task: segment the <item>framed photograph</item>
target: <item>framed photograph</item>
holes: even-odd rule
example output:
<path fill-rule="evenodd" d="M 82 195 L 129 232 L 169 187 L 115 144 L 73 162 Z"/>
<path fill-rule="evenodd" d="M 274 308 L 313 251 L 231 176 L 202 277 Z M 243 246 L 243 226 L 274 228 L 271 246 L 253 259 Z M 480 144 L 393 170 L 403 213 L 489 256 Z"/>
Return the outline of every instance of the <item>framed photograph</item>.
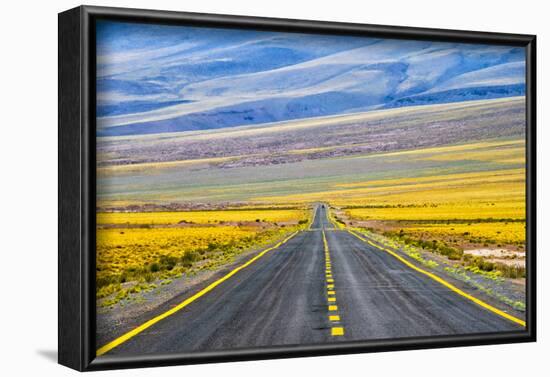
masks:
<path fill-rule="evenodd" d="M 81 371 L 106 369 L 536 341 L 535 267 L 535 35 L 507 34 L 81 6 L 59 14 L 59 363 Z"/>

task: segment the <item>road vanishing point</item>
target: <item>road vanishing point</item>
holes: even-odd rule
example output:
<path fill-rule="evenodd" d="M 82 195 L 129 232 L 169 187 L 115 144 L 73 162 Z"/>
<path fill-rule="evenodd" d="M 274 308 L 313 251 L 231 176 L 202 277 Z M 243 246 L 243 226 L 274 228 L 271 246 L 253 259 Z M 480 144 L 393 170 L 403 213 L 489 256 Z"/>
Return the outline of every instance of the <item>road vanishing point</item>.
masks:
<path fill-rule="evenodd" d="M 137 355 L 197 352 L 276 346 L 325 344 L 334 342 L 481 333 L 489 333 L 525 330 L 525 322 L 466 293 L 450 283 L 373 242 L 361 234 L 338 227 L 330 220 L 326 205 L 318 205 L 314 210 L 314 218 L 309 229 L 295 233 L 271 247 L 264 250 L 214 282 L 158 315 L 99 348 L 96 355 Z"/>

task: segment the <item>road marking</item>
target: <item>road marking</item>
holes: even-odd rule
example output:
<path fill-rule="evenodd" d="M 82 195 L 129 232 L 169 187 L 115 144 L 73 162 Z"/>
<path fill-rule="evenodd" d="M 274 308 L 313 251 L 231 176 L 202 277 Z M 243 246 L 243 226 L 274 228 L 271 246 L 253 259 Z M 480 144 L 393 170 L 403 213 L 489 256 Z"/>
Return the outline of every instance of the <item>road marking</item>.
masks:
<path fill-rule="evenodd" d="M 461 290 L 451 283 L 436 275 L 416 266 L 393 251 L 389 249 L 381 247 L 355 233 L 354 231 L 348 230 L 348 232 L 364 242 L 378 249 L 388 253 L 412 269 L 425 275 L 436 281 L 456 293 L 463 297 L 488 310 L 500 316 L 518 324 L 524 327 L 526 326 L 526 322 L 503 311 L 498 309 L 483 301 Z"/>
<path fill-rule="evenodd" d="M 322 234 L 325 254 L 326 262 L 326 270 L 327 292 L 327 301 L 330 303 L 336 303 L 336 293 L 334 289 L 334 281 L 330 265 L 330 251 L 324 230 L 323 229 Z M 337 313 L 339 308 L 335 305 L 328 304 L 328 312 L 333 312 L 328 317 L 330 322 L 340 322 L 340 315 Z M 344 327 L 331 327 L 331 336 L 344 336 Z"/>
<path fill-rule="evenodd" d="M 270 251 L 278 248 L 300 232 L 297 231 L 275 245 L 261 252 L 240 266 L 231 271 L 192 296 L 186 299 L 176 306 L 169 310 L 155 317 L 121 336 L 99 348 L 96 352 L 96 356 L 100 356 L 127 341 L 155 324 L 179 311 L 206 294 L 225 281 L 243 269 L 249 266 Z"/>
<path fill-rule="evenodd" d="M 326 229 L 328 230 L 332 230 L 332 231 L 336 230 L 340 230 L 345 229 L 345 227 L 344 225 L 332 220 L 330 216 L 330 212 L 328 208 L 328 206 L 326 211 L 325 211 L 327 219 L 329 222 L 335 229 Z"/>
<path fill-rule="evenodd" d="M 313 216 L 310 224 L 309 225 L 309 230 L 313 229 L 312 228 L 313 223 L 314 224 L 318 207 L 315 207 L 315 210 L 313 212 Z"/>

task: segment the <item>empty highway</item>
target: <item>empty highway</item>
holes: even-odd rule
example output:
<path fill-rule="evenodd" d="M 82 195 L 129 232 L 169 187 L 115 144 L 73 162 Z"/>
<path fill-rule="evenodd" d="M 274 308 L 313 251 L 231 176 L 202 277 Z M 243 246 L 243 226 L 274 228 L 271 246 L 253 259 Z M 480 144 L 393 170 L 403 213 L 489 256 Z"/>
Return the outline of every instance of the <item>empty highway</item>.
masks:
<path fill-rule="evenodd" d="M 336 227 L 329 221 L 326 207 L 319 204 L 310 228 L 295 234 L 261 253 L 223 278 L 183 302 L 132 331 L 99 348 L 98 355 L 134 355 L 204 351 L 284 345 L 300 345 L 359 340 L 480 333 L 524 330 L 523 326 L 477 303 L 413 268 L 389 253 L 380 249 L 361 236 Z"/>

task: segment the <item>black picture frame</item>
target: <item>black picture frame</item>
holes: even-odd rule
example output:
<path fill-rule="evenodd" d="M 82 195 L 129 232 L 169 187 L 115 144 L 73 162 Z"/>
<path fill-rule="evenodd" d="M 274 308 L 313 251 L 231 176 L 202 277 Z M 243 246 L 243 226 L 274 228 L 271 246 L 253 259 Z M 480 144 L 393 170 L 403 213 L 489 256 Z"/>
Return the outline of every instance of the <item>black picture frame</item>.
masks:
<path fill-rule="evenodd" d="M 58 188 L 59 198 L 58 217 L 59 221 L 58 330 L 59 364 L 81 371 L 247 360 L 389 351 L 524 342 L 536 341 L 536 99 L 536 35 L 525 35 L 327 22 L 132 9 L 81 6 L 58 14 L 58 75 L 59 90 L 58 107 L 59 143 L 58 161 L 59 177 Z M 450 336 L 356 342 L 307 346 L 187 354 L 128 357 L 95 357 L 95 197 L 96 193 L 95 150 L 95 23 L 96 19 L 103 19 L 149 23 L 189 25 L 297 32 L 339 34 L 389 38 L 520 46 L 526 49 L 527 182 L 527 257 L 526 261 L 527 277 L 527 329 L 523 332 L 480 335 Z"/>

